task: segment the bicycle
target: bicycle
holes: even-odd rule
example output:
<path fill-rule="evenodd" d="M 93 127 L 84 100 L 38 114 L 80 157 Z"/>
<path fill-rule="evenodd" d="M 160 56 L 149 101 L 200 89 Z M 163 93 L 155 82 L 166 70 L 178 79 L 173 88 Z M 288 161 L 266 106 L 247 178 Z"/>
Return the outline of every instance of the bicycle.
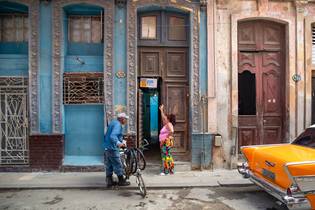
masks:
<path fill-rule="evenodd" d="M 149 143 L 146 140 L 146 145 L 143 145 L 142 149 L 133 147 L 134 148 L 125 148 L 121 149 L 120 154 L 121 161 L 124 168 L 126 179 L 129 179 L 130 176 L 133 175 L 136 177 L 136 182 L 138 186 L 140 193 L 143 198 L 146 196 L 147 192 L 146 187 L 144 181 L 142 177 L 141 171 L 145 169 L 146 164 L 144 156 L 142 152 L 144 149 Z"/>

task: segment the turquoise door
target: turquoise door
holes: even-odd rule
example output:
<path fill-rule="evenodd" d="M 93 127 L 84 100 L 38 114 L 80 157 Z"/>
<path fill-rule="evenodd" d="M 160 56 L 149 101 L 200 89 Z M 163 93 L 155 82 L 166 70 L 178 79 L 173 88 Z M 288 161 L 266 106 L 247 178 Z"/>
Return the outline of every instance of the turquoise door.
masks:
<path fill-rule="evenodd" d="M 78 165 L 89 165 L 89 160 L 91 165 L 93 165 L 93 157 L 98 157 L 100 158 L 103 154 L 103 150 L 102 146 L 104 133 L 104 111 L 102 105 L 66 105 L 65 110 L 65 161 L 76 166 L 76 162 L 78 162 Z M 79 162 L 83 160 L 85 156 L 84 163 L 80 164 Z M 86 157 L 90 156 L 90 158 Z"/>

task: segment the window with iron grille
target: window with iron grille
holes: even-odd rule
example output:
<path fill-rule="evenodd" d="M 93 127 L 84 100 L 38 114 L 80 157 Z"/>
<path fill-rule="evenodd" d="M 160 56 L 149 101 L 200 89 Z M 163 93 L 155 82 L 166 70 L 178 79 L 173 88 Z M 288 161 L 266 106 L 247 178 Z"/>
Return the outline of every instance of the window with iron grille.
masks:
<path fill-rule="evenodd" d="M 63 98 L 64 104 L 102 104 L 104 99 L 103 89 L 104 85 L 103 78 L 103 73 L 64 73 Z"/>
<path fill-rule="evenodd" d="M 27 42 L 28 40 L 28 16 L 25 14 L 0 14 L 0 42 Z"/>
<path fill-rule="evenodd" d="M 70 42 L 89 43 L 103 43 L 102 22 L 101 16 L 88 16 L 70 15 L 69 17 L 68 34 L 68 39 Z"/>

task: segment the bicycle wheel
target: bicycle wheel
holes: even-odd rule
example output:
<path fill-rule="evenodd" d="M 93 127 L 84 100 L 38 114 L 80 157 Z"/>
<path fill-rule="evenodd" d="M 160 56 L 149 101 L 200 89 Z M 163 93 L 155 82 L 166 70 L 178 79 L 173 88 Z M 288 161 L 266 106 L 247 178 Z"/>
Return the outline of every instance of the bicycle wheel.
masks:
<path fill-rule="evenodd" d="M 128 148 L 125 152 L 125 166 L 126 164 L 125 170 L 125 174 L 128 178 L 132 173 L 133 168 L 134 162 L 133 164 L 134 160 L 134 159 L 132 155 L 130 150 Z"/>
<path fill-rule="evenodd" d="M 136 156 L 138 167 L 140 170 L 144 170 L 146 166 L 146 163 L 144 155 L 140 149 L 139 148 L 135 148 L 136 154 Z"/>
<path fill-rule="evenodd" d="M 136 153 L 134 149 L 130 149 L 129 152 L 130 150 L 130 170 L 132 171 L 129 171 L 133 174 L 135 174 L 137 171 L 138 165 L 136 155 Z"/>
<path fill-rule="evenodd" d="M 136 181 L 138 185 L 139 190 L 142 197 L 145 198 L 146 194 L 147 194 L 146 187 L 143 179 L 141 173 L 138 172 L 136 175 Z"/>

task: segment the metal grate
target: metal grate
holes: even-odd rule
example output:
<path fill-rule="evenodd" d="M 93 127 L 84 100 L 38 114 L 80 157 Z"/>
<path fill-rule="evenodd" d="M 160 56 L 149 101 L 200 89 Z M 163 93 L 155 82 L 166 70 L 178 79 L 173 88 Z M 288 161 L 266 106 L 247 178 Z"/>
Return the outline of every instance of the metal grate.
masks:
<path fill-rule="evenodd" d="M 0 77 L 0 165 L 28 164 L 29 160 L 29 153 L 27 133 L 28 128 L 27 111 L 27 78 L 19 77 Z"/>
<path fill-rule="evenodd" d="M 103 73 L 65 73 L 64 76 L 63 98 L 64 104 L 103 104 L 104 96 L 104 90 Z"/>

